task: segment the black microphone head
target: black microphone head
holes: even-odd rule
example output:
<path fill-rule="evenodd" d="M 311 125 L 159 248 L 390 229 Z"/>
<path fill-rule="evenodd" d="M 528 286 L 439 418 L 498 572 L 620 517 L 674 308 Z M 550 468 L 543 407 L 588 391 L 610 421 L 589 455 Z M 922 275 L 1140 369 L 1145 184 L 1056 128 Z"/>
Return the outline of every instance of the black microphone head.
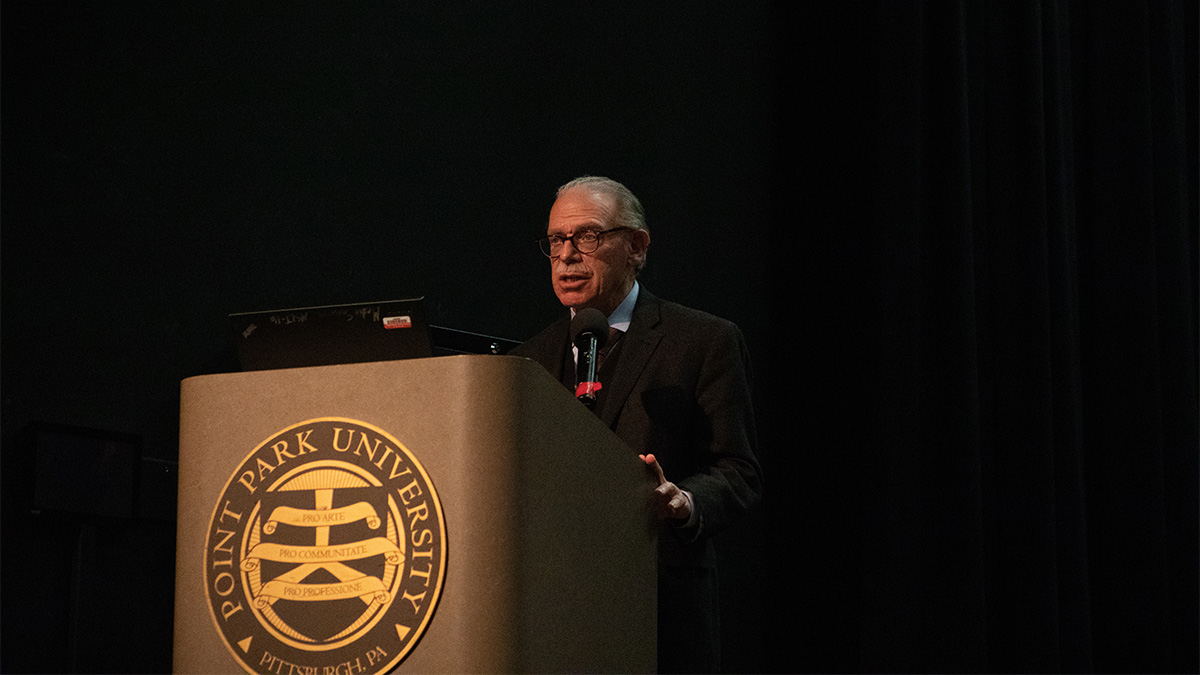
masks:
<path fill-rule="evenodd" d="M 607 340 L 609 327 L 607 317 L 599 310 L 592 308 L 585 308 L 578 311 L 572 320 L 570 328 L 572 341 L 576 346 L 580 346 L 580 341 L 590 335 L 595 337 L 597 341 L 597 349 L 602 348 Z"/>

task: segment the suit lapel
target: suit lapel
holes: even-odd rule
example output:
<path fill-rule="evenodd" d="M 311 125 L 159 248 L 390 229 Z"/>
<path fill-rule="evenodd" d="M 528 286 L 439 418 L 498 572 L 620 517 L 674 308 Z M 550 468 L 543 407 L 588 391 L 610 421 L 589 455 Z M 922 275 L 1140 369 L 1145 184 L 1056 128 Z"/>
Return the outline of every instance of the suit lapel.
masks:
<path fill-rule="evenodd" d="M 629 330 L 622 338 L 621 354 L 616 363 L 616 369 L 611 378 L 612 385 L 605 383 L 604 402 L 601 420 L 612 429 L 634 387 L 658 346 L 662 336 L 658 330 L 660 301 L 648 292 L 643 285 L 639 295 L 638 302 L 635 308 Z"/>
<path fill-rule="evenodd" d="M 565 364 L 570 358 L 570 317 L 568 316 L 555 323 L 548 332 L 546 344 L 554 347 L 547 349 L 540 349 L 535 353 L 535 358 L 544 368 L 569 389 L 574 390 L 574 372 L 570 373 L 571 380 L 569 384 L 566 379 L 568 371 Z M 568 354 L 564 360 L 564 348 Z"/>

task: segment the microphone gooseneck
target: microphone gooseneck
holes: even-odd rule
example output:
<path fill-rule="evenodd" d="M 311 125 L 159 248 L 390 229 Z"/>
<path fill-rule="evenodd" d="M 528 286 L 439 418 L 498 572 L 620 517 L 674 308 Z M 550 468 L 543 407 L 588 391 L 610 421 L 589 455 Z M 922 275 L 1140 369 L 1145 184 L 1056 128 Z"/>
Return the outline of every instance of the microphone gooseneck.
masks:
<path fill-rule="evenodd" d="M 576 397 L 589 409 L 593 409 L 596 402 L 596 392 L 602 387 L 596 376 L 596 363 L 597 353 L 606 343 L 608 336 L 608 318 L 599 310 L 592 308 L 585 308 L 577 312 L 571 323 L 571 340 L 578 349 L 578 358 L 576 367 L 577 381 Z"/>

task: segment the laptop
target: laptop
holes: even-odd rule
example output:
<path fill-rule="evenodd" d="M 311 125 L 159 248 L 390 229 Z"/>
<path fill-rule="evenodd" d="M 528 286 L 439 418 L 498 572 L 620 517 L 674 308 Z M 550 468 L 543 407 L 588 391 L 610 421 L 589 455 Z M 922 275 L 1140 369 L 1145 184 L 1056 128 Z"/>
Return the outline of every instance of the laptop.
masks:
<path fill-rule="evenodd" d="M 246 371 L 381 361 L 429 357 L 433 353 L 423 298 L 312 307 L 229 314 L 229 325 L 241 368 Z"/>
<path fill-rule="evenodd" d="M 477 355 L 504 355 L 522 343 L 518 341 L 495 336 L 441 326 L 429 325 L 430 330 L 434 356 L 460 355 L 464 354 Z"/>

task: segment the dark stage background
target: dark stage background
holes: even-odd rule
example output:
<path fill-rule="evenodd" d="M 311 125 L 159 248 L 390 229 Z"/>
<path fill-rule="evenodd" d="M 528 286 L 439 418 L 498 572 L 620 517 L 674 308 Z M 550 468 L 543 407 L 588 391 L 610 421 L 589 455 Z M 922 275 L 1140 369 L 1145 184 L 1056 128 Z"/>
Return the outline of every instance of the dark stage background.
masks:
<path fill-rule="evenodd" d="M 1197 67 L 1195 3 L 972 2 L 968 3 L 347 3 L 4 3 L 2 11 L 2 330 L 0 671 L 9 672 L 162 672 L 170 669 L 179 380 L 233 368 L 223 329 L 227 312 L 426 295 L 438 324 L 524 340 L 557 316 L 543 258 L 535 248 L 557 185 L 585 172 L 621 179 L 645 202 L 654 241 L 643 282 L 657 294 L 738 321 L 753 353 L 767 499 L 742 528 L 721 535 L 725 668 L 738 672 L 1197 672 Z M 38 507 L 100 503 L 110 510 L 81 516 Z M 34 462 L 37 444 L 60 451 L 61 466 Z M 107 485 L 107 501 L 86 492 Z"/>

